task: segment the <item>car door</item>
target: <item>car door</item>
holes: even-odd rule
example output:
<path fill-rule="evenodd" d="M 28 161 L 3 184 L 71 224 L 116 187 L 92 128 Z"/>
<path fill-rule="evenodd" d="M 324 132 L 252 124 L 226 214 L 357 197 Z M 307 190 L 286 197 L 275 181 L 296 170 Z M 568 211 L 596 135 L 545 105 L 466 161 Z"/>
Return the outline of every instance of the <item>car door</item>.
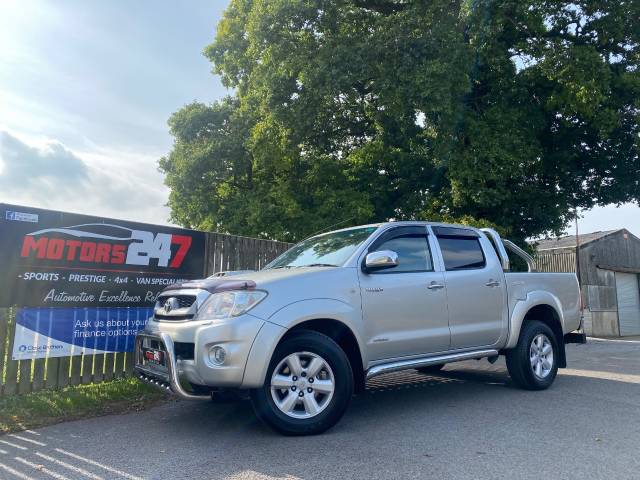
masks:
<path fill-rule="evenodd" d="M 434 270 L 432 251 L 426 227 L 422 226 L 394 228 L 385 232 L 374 242 L 363 256 L 361 265 L 364 266 L 365 255 L 374 251 L 391 250 L 398 254 L 398 265 L 389 269 L 369 271 L 361 267 L 359 274 L 366 339 L 370 360 L 376 360 L 445 351 L 449 348 L 450 340 L 443 272 Z"/>
<path fill-rule="evenodd" d="M 445 270 L 444 274 L 449 308 L 449 322 L 451 333 L 451 349 L 457 349 L 495 345 L 507 329 L 506 290 L 502 268 L 488 240 L 480 236 L 475 230 L 451 227 L 439 227 L 433 226 L 432 230 L 436 237 L 439 245 Z"/>

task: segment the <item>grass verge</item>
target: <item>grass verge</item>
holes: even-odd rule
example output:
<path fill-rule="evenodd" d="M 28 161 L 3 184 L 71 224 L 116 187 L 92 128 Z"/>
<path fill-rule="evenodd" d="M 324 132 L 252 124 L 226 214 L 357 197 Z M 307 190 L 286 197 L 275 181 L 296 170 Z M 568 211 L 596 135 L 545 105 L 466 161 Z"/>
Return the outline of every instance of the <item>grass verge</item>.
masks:
<path fill-rule="evenodd" d="M 128 378 L 97 384 L 83 385 L 70 387 L 60 390 L 46 390 L 30 394 L 0 397 L 0 434 L 7 433 L 44 426 L 71 420 L 117 413 L 123 413 L 142 410 L 160 402 L 167 396 L 161 392 L 133 378 Z"/>

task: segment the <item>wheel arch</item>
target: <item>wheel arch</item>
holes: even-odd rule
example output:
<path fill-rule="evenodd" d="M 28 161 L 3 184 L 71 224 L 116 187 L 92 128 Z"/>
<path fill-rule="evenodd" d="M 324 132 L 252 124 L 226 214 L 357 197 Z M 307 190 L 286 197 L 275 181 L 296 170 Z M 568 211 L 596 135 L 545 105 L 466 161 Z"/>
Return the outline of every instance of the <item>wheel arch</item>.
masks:
<path fill-rule="evenodd" d="M 252 347 L 243 380 L 242 388 L 257 388 L 264 383 L 269 363 L 276 348 L 282 341 L 297 332 L 304 330 L 315 331 L 326 335 L 333 339 L 345 352 L 350 363 L 354 376 L 354 383 L 356 391 L 361 391 L 364 386 L 365 378 L 364 371 L 365 359 L 363 355 L 364 351 L 357 333 L 361 316 L 353 307 L 337 300 L 329 299 L 310 299 L 302 301 L 295 302 L 280 310 L 270 317 L 261 330 Z"/>
<path fill-rule="evenodd" d="M 506 349 L 514 348 L 520 336 L 520 333 L 524 324 L 535 320 L 540 321 L 545 324 L 553 331 L 558 347 L 559 354 L 558 365 L 561 369 L 566 367 L 566 353 L 564 341 L 564 335 L 562 310 L 559 306 L 559 300 L 547 292 L 540 292 L 544 295 L 537 295 L 535 299 L 527 297 L 528 302 L 519 302 L 512 315 L 511 334 Z"/>
<path fill-rule="evenodd" d="M 354 384 L 356 391 L 362 390 L 365 382 L 364 361 L 357 337 L 350 327 L 341 321 L 330 318 L 318 318 L 314 319 L 309 319 L 298 323 L 287 331 L 280 340 L 281 342 L 300 331 L 313 331 L 324 334 L 336 342 L 345 353 L 350 362 L 354 377 Z"/>

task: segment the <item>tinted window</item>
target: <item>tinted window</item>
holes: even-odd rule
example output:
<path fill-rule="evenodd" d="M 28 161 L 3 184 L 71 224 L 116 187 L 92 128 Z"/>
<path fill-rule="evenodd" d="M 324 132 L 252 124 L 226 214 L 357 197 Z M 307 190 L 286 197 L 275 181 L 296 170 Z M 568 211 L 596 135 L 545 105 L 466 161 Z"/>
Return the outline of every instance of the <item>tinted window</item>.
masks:
<path fill-rule="evenodd" d="M 480 245 L 478 239 L 474 238 L 452 237 L 439 237 L 438 240 L 442 253 L 446 270 L 454 270 L 480 268 L 484 267 L 485 263 L 484 255 Z"/>
<path fill-rule="evenodd" d="M 426 237 L 425 235 L 402 235 L 385 241 L 376 247 L 376 251 L 385 250 L 391 250 L 398 254 L 399 265 L 387 270 L 383 270 L 374 273 L 390 273 L 405 272 L 428 271 L 433 269 L 432 261 Z"/>

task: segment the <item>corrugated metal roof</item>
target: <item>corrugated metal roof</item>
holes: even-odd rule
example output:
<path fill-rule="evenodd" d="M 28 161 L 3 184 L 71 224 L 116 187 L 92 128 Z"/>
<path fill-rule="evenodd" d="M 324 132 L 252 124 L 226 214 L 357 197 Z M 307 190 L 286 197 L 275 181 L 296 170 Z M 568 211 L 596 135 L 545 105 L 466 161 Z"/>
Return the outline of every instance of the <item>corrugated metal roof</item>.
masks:
<path fill-rule="evenodd" d="M 569 235 L 563 237 L 542 239 L 532 242 L 536 244 L 537 251 L 567 248 L 576 248 L 576 235 Z M 589 233 L 579 235 L 579 240 L 581 245 L 600 239 L 610 234 L 624 230 L 625 229 L 615 229 L 617 230 L 600 231 Z"/>

